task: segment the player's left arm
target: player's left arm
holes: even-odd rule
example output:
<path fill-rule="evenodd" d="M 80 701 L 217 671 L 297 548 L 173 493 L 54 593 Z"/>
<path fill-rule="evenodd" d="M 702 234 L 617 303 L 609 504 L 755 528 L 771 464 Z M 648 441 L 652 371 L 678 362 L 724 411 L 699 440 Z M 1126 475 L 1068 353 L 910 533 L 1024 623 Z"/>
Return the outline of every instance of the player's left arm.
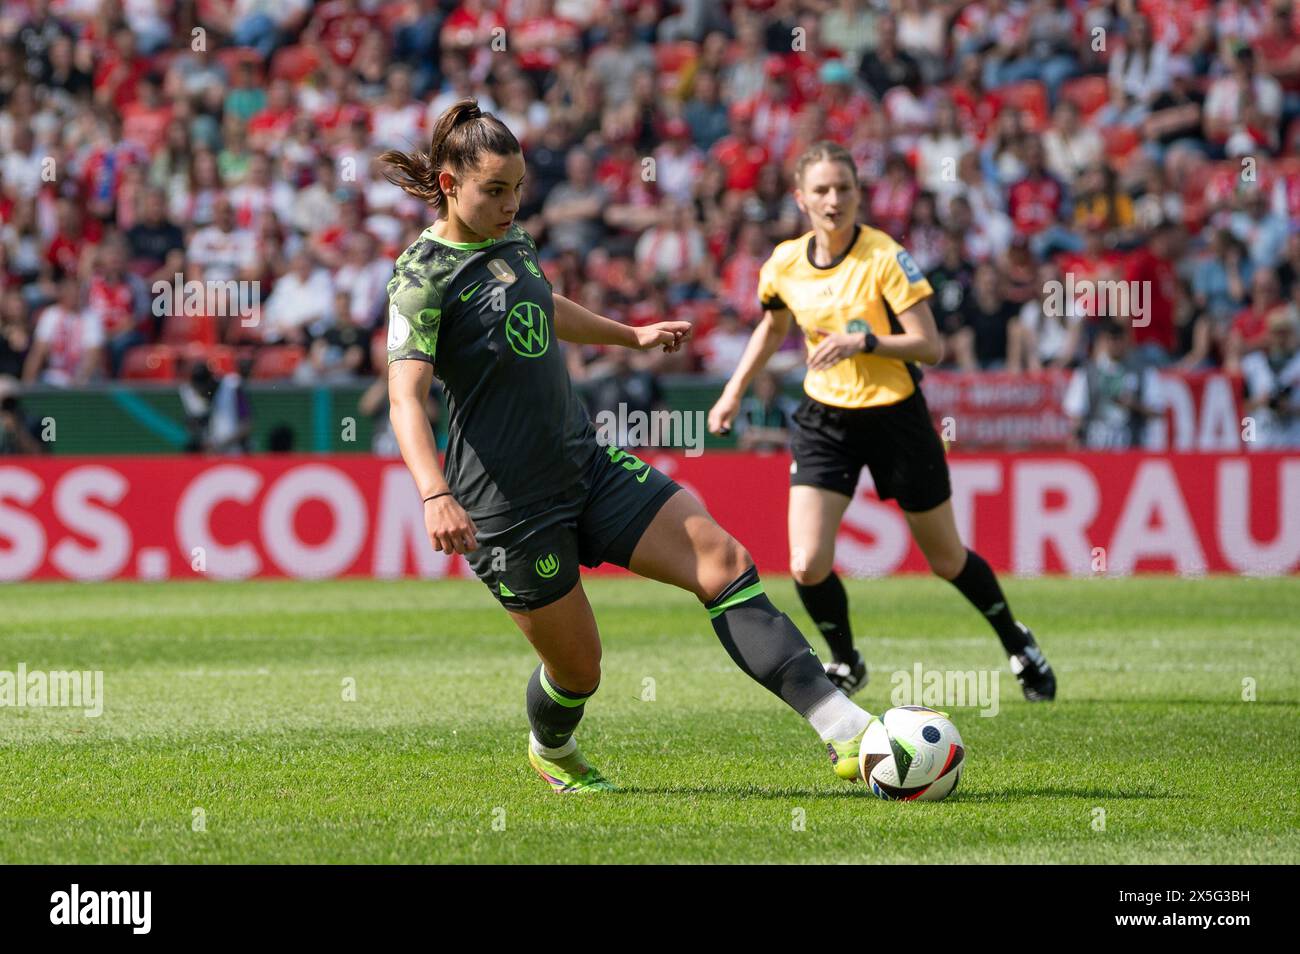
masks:
<path fill-rule="evenodd" d="M 691 330 L 691 323 L 683 321 L 666 321 L 635 328 L 596 314 L 559 294 L 554 294 L 554 323 L 557 336 L 563 340 L 579 344 L 614 345 L 642 350 L 662 346 L 665 352 L 677 351 Z"/>

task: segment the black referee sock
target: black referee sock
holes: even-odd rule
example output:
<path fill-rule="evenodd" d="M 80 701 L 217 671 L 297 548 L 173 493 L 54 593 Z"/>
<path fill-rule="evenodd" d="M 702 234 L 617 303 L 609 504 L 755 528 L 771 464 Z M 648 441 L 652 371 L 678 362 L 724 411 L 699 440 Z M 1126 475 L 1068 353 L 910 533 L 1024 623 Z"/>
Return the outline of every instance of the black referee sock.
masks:
<path fill-rule="evenodd" d="M 801 715 L 806 716 L 817 704 L 837 692 L 814 652 L 793 622 L 776 608 L 764 592 L 755 567 L 751 567 L 705 606 L 720 641 L 735 663 L 749 676 L 779 697 Z"/>
<path fill-rule="evenodd" d="M 527 713 L 533 734 L 540 744 L 548 748 L 558 748 L 568 741 L 582 718 L 586 701 L 596 690 L 585 693 L 576 693 L 557 686 L 547 677 L 543 665 L 539 664 L 532 674 L 528 683 L 526 694 Z"/>
<path fill-rule="evenodd" d="M 976 553 L 968 548 L 966 561 L 959 574 L 950 581 L 986 618 L 997 634 L 1004 648 L 1009 655 L 1022 653 L 1029 640 L 1016 624 L 997 579 L 989 565 Z"/>
<path fill-rule="evenodd" d="M 834 662 L 851 662 L 854 652 L 853 640 L 849 618 L 847 594 L 838 575 L 833 570 L 822 582 L 808 585 L 796 583 L 796 590 L 808 614 L 829 645 Z"/>

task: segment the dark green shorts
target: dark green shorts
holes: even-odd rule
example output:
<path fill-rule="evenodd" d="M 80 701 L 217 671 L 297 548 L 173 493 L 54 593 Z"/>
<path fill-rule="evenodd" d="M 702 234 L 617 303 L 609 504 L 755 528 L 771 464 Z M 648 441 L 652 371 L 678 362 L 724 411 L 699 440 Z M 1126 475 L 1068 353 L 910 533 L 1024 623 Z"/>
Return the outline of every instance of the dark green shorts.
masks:
<path fill-rule="evenodd" d="M 626 568 L 638 540 L 665 502 L 681 488 L 677 483 L 633 454 L 608 446 L 595 455 L 584 480 L 571 491 L 513 512 L 475 520 L 477 549 L 465 555 L 470 566 L 504 607 L 513 610 L 536 610 L 565 596 L 579 582 L 579 566 L 596 567 L 605 562 Z"/>

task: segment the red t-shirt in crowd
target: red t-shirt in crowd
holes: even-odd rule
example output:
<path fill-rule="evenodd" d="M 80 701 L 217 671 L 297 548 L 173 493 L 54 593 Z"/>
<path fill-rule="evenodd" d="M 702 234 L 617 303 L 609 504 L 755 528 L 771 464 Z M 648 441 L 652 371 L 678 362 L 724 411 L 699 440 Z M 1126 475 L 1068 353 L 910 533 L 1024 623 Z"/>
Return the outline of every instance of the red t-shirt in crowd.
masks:
<path fill-rule="evenodd" d="M 320 28 L 319 41 L 339 65 L 347 65 L 351 63 L 364 36 L 368 33 L 381 27 L 379 19 L 361 9 L 351 10 L 336 0 L 318 6 L 314 19 Z"/>
<path fill-rule="evenodd" d="M 1174 318 L 1178 281 L 1174 264 L 1171 260 L 1159 257 L 1147 247 L 1130 253 L 1125 271 L 1125 281 L 1151 283 L 1141 292 L 1147 311 L 1145 325 L 1133 324 L 1133 339 L 1136 344 L 1155 343 L 1171 354 L 1176 350 L 1176 334 Z"/>
<path fill-rule="evenodd" d="M 133 305 L 133 296 L 130 286 L 124 282 L 112 282 L 100 276 L 93 276 L 88 295 L 88 306 L 100 316 L 105 334 L 110 338 L 134 328 L 136 322 Z"/>
<path fill-rule="evenodd" d="M 1012 185 L 1009 191 L 1009 211 L 1017 232 L 1023 235 L 1034 235 L 1058 221 L 1063 192 L 1059 183 L 1048 175 L 1035 178 L 1026 178 Z"/>
<path fill-rule="evenodd" d="M 715 160 L 723 166 L 726 171 L 726 185 L 729 190 L 750 191 L 756 187 L 760 171 L 770 158 L 767 148 L 759 142 L 744 143 L 729 135 L 716 143 L 712 151 Z"/>

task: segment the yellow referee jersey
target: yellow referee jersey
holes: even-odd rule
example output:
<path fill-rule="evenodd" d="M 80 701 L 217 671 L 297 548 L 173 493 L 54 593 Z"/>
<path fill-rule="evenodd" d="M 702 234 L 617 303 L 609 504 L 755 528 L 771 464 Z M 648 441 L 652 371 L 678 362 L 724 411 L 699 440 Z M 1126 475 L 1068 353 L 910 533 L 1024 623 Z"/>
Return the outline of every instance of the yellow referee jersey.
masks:
<path fill-rule="evenodd" d="M 860 224 L 856 236 L 844 255 L 827 267 L 812 264 L 813 232 L 779 244 L 760 271 L 758 294 L 764 310 L 789 309 L 804 333 L 809 353 L 827 334 L 869 331 L 881 337 L 902 331 L 896 317 L 934 292 L 910 254 L 886 233 Z M 861 352 L 822 371 L 808 371 L 804 385 L 806 393 L 815 400 L 838 407 L 855 408 L 891 405 L 907 398 L 916 390 L 912 372 L 904 361 Z"/>

